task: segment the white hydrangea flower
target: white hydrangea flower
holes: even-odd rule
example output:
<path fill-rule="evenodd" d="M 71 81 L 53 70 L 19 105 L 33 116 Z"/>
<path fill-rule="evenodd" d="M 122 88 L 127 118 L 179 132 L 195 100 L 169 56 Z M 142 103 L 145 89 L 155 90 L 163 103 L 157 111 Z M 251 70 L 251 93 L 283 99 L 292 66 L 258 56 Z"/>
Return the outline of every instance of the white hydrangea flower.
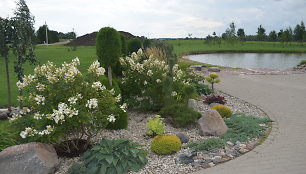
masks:
<path fill-rule="evenodd" d="M 174 91 L 171 93 L 171 96 L 174 96 L 172 97 L 177 96 L 177 92 Z"/>
<path fill-rule="evenodd" d="M 97 107 L 98 107 L 98 100 L 96 98 L 92 98 L 94 99 L 87 100 L 87 104 L 85 106 L 89 108 L 89 109 L 93 109 Z"/>
<path fill-rule="evenodd" d="M 44 115 L 45 114 L 35 113 L 34 115 L 34 119 L 38 120 L 41 119 L 42 119 L 42 118 Z"/>
<path fill-rule="evenodd" d="M 20 114 L 13 113 L 12 117 L 10 118 L 9 116 L 9 122 L 13 122 L 22 117 Z"/>
<path fill-rule="evenodd" d="M 115 99 L 117 103 L 121 101 L 121 94 L 120 94 L 116 97 L 115 98 Z"/>
<path fill-rule="evenodd" d="M 98 91 L 99 90 L 104 90 L 107 88 L 103 85 L 102 85 L 100 81 L 96 81 L 98 82 L 93 82 L 92 86 L 91 87 Z"/>
<path fill-rule="evenodd" d="M 98 75 L 99 76 L 104 75 L 105 71 L 106 70 L 102 67 L 100 67 L 100 63 L 98 61 L 94 61 L 90 66 L 88 69 L 89 74 L 90 73 L 94 73 Z"/>
<path fill-rule="evenodd" d="M 52 125 L 47 125 L 45 130 L 44 130 L 40 132 L 37 133 L 40 135 L 48 135 L 52 132 L 54 131 L 54 127 L 50 126 Z"/>
<path fill-rule="evenodd" d="M 107 120 L 110 122 L 115 122 L 116 120 L 115 116 L 112 114 L 108 116 Z"/>
<path fill-rule="evenodd" d="M 22 138 L 26 138 L 28 136 L 33 136 L 38 133 L 37 130 L 30 128 L 32 127 L 27 127 L 27 129 L 26 127 L 24 131 L 21 131 L 20 135 Z"/>
<path fill-rule="evenodd" d="M 147 81 L 144 81 L 144 85 L 147 85 Z"/>
<path fill-rule="evenodd" d="M 116 90 L 112 89 L 108 91 L 113 95 L 115 95 L 115 91 Z"/>
<path fill-rule="evenodd" d="M 126 112 L 127 105 L 128 104 L 124 103 L 119 107 L 125 112 Z"/>
<path fill-rule="evenodd" d="M 34 99 L 36 102 L 36 104 L 40 105 L 38 104 L 45 105 L 44 100 L 45 102 L 45 97 L 44 97 L 41 95 L 36 95 Z"/>
<path fill-rule="evenodd" d="M 156 82 L 159 83 L 162 81 L 159 79 L 157 79 Z"/>
<path fill-rule="evenodd" d="M 147 73 L 147 75 L 151 77 L 153 74 L 152 70 L 149 70 Z"/>
<path fill-rule="evenodd" d="M 78 99 L 77 97 L 70 97 L 68 100 L 69 103 L 72 104 L 76 104 L 76 103 Z"/>
<path fill-rule="evenodd" d="M 39 82 L 36 86 L 36 89 L 39 91 L 44 91 L 45 87 L 46 86 L 40 83 Z"/>

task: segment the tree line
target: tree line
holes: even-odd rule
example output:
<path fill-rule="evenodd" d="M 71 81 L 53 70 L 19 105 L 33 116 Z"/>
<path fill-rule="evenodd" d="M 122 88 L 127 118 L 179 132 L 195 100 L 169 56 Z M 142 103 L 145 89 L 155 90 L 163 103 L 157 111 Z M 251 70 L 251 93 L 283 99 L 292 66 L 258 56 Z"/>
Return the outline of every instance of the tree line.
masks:
<path fill-rule="evenodd" d="M 217 36 L 215 32 L 214 32 L 210 35 L 206 36 L 205 41 L 207 44 L 212 43 L 221 44 L 222 39 L 223 40 L 230 44 L 234 44 L 238 42 L 242 43 L 246 41 L 261 41 L 282 42 L 283 44 L 287 44 L 293 42 L 298 42 L 302 44 L 306 41 L 306 34 L 305 25 L 303 21 L 300 22 L 300 23 L 296 25 L 294 29 L 290 27 L 286 28 L 287 29 L 282 29 L 279 31 L 272 30 L 268 35 L 266 31 L 266 30 L 261 24 L 257 29 L 256 35 L 246 35 L 244 29 L 239 27 L 236 33 L 236 25 L 232 21 L 229 26 L 221 36 Z"/>

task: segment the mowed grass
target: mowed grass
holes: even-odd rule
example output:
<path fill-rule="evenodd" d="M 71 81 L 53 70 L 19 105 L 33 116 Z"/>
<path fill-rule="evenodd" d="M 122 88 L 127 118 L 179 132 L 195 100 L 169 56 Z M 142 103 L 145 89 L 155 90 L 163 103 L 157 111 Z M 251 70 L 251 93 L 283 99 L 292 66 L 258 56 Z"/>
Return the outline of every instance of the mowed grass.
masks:
<path fill-rule="evenodd" d="M 206 44 L 204 40 L 168 40 L 167 42 L 173 45 L 174 49 L 174 53 L 178 56 L 186 55 L 186 54 L 215 52 L 277 52 L 281 53 L 283 52 L 306 53 L 306 42 L 303 46 L 299 43 L 293 43 L 285 44 L 278 42 L 267 42 L 249 41 L 242 43 L 244 44 L 238 43 L 237 43 L 233 45 L 223 42 L 220 45 L 216 44 Z"/>
<path fill-rule="evenodd" d="M 56 65 L 60 66 L 64 61 L 69 62 L 74 58 L 77 57 L 80 59 L 81 65 L 79 66 L 79 70 L 84 73 L 93 61 L 97 60 L 96 52 L 94 46 L 81 47 L 77 47 L 77 51 L 68 51 L 69 47 L 61 45 L 50 45 L 48 46 L 40 45 L 36 47 L 35 53 L 38 59 L 38 64 L 43 64 L 49 61 L 53 61 Z M 4 107 L 7 106 L 7 96 L 8 96 L 6 79 L 5 66 L 3 58 L 1 56 L 0 63 L 0 107 Z M 12 90 L 12 103 L 15 107 L 18 105 L 17 98 L 18 90 L 16 86 L 17 78 L 16 74 L 14 71 L 14 62 L 16 59 L 14 55 L 10 53 L 9 60 L 10 82 Z M 35 65 L 30 65 L 27 62 L 24 66 L 25 71 L 25 75 L 29 74 L 33 74 L 33 72 Z"/>

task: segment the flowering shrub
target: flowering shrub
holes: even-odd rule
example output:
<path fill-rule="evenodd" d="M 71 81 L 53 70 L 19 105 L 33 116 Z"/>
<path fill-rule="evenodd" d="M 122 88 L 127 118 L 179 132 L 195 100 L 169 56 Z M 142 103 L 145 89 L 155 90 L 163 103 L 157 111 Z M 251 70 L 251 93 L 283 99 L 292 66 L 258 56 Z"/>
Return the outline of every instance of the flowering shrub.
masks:
<path fill-rule="evenodd" d="M 119 115 L 114 113 L 126 112 L 125 105 L 120 105 L 121 101 L 120 94 L 116 96 L 114 89 L 108 90 L 98 79 L 104 75 L 105 70 L 101 67 L 98 61 L 93 62 L 88 69 L 88 73 L 85 77 L 77 68 L 80 63 L 79 58 L 74 58 L 70 64 L 64 62 L 60 68 L 50 62 L 34 69 L 34 75 L 24 76 L 23 81 L 17 83 L 18 88 L 27 91 L 27 96 L 18 98 L 30 106 L 30 108 L 34 115 L 30 116 L 34 123 L 31 127 L 27 127 L 19 134 L 23 138 L 27 138 L 33 136 L 38 137 L 41 142 L 58 142 L 72 137 L 78 139 L 87 138 L 88 142 L 100 129 L 105 128 L 108 124 L 116 122 Z M 11 121 L 18 119 L 20 115 L 15 115 Z"/>
<path fill-rule="evenodd" d="M 169 72 L 169 66 L 164 62 L 166 61 L 159 60 L 152 55 L 151 54 L 148 59 L 141 49 L 136 53 L 135 52 L 129 57 L 124 58 L 126 59 L 121 58 L 120 62 L 124 68 L 122 82 L 122 89 L 123 97 L 128 100 L 129 105 L 133 105 L 137 107 L 143 108 L 150 107 L 145 109 L 154 110 L 159 110 L 163 105 L 163 99 L 164 97 L 163 88 L 165 84 L 166 78 Z M 173 68 L 173 75 L 174 73 L 173 82 L 172 97 L 179 101 L 183 101 L 183 93 L 182 88 L 184 84 L 188 84 L 188 80 L 185 79 L 186 74 L 178 68 L 177 63 Z"/>

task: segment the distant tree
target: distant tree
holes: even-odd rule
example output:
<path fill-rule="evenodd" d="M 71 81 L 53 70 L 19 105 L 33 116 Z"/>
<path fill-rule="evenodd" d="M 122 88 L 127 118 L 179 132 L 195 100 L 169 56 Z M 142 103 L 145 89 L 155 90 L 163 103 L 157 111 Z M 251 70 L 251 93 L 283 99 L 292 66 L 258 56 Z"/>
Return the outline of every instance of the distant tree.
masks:
<path fill-rule="evenodd" d="M 290 44 L 291 45 L 292 40 L 293 42 L 293 32 L 291 27 L 289 27 L 288 30 L 288 35 L 289 33 L 288 37 L 288 41 Z"/>
<path fill-rule="evenodd" d="M 126 37 L 122 34 L 120 34 L 121 44 L 122 48 L 121 46 L 121 50 L 122 56 L 127 56 L 127 48 Z"/>
<path fill-rule="evenodd" d="M 232 45 L 234 45 L 236 42 L 237 41 L 236 36 L 236 27 L 234 23 L 235 22 L 231 22 L 229 26 L 230 27 L 226 29 L 225 34 L 225 38 L 228 43 Z"/>
<path fill-rule="evenodd" d="M 6 79 L 8 94 L 8 110 L 11 111 L 11 90 L 9 72 L 9 68 L 8 64 L 9 62 L 8 58 L 9 52 L 9 47 L 11 36 L 11 29 L 10 20 L 8 19 L 2 19 L 0 16 L 0 54 L 4 59 L 6 75 Z"/>
<path fill-rule="evenodd" d="M 217 36 L 216 37 L 215 41 L 216 43 L 219 47 L 220 49 L 222 42 L 222 38 Z"/>
<path fill-rule="evenodd" d="M 31 64 L 35 64 L 36 60 L 33 41 L 35 37 L 35 31 L 33 26 L 35 21 L 34 22 L 34 18 L 31 14 L 24 0 L 20 0 L 17 4 L 17 8 L 13 15 L 15 15 L 12 19 L 12 25 L 14 29 L 12 35 L 12 45 L 13 52 L 16 56 L 16 59 L 14 67 L 14 71 L 17 73 L 17 77 L 19 81 L 23 82 L 24 70 L 23 64 L 28 60 Z M 22 90 L 19 90 L 19 95 L 22 96 Z M 20 107 L 22 107 L 22 102 L 20 102 Z"/>
<path fill-rule="evenodd" d="M 237 35 L 242 43 L 243 42 L 244 42 L 246 38 L 246 36 L 244 30 L 245 29 L 239 28 L 237 31 Z"/>
<path fill-rule="evenodd" d="M 46 26 L 48 25 L 44 25 L 40 27 L 39 28 L 36 33 L 37 41 L 41 44 L 46 42 L 46 30 L 47 28 L 48 42 L 48 43 L 52 43 L 59 42 L 59 35 L 57 31 L 49 30 L 50 29 Z"/>
<path fill-rule="evenodd" d="M 214 33 L 212 34 L 215 39 L 216 36 L 216 32 L 212 32 Z"/>
<path fill-rule="evenodd" d="M 298 23 L 296 26 L 293 32 L 294 34 L 294 40 L 301 43 L 302 44 L 303 44 L 303 40 L 305 39 L 303 39 L 305 31 L 305 26 L 303 21 L 302 20 L 300 26 Z"/>
<path fill-rule="evenodd" d="M 134 52 L 136 52 L 141 48 L 142 48 L 141 42 L 140 39 L 136 38 L 135 38 L 128 40 L 127 45 L 129 55 L 130 54 Z"/>
<path fill-rule="evenodd" d="M 208 35 L 207 35 L 204 42 L 205 44 L 209 45 L 213 42 L 213 38 L 210 34 Z"/>
<path fill-rule="evenodd" d="M 188 33 L 188 38 L 191 39 L 192 39 L 192 33 Z"/>
<path fill-rule="evenodd" d="M 119 59 L 122 53 L 121 52 L 122 47 L 121 42 L 121 38 L 119 32 L 113 28 L 109 27 L 105 27 L 100 29 L 99 33 L 97 34 L 96 43 L 96 53 L 100 62 L 101 62 L 107 67 L 108 73 L 108 78 L 110 86 L 112 86 L 112 66 L 115 66 Z"/>
<path fill-rule="evenodd" d="M 72 39 L 76 38 L 76 34 L 73 30 L 73 32 L 69 32 L 65 33 L 59 32 L 58 35 L 59 39 Z"/>
<path fill-rule="evenodd" d="M 151 42 L 150 39 L 146 38 L 145 38 L 143 42 L 143 48 L 145 49 L 150 47 L 151 46 Z"/>
<path fill-rule="evenodd" d="M 278 37 L 276 32 L 277 31 L 273 30 L 269 33 L 269 39 L 270 41 L 275 42 L 277 41 L 277 37 Z"/>
<path fill-rule="evenodd" d="M 258 41 L 264 41 L 266 37 L 266 33 L 264 32 L 266 32 L 265 28 L 262 27 L 264 26 L 260 25 L 257 32 L 257 37 Z"/>

